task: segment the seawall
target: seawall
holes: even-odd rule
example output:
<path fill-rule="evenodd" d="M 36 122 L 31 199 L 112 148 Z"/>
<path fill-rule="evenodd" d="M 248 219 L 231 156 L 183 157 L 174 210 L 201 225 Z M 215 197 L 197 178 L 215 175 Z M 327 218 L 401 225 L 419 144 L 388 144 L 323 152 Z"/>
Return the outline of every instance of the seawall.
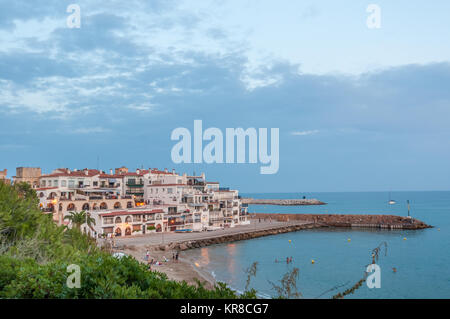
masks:
<path fill-rule="evenodd" d="M 314 228 L 327 227 L 323 225 L 311 223 L 299 222 L 292 222 L 284 223 L 281 225 L 279 224 L 271 228 L 255 230 L 248 230 L 244 232 L 233 234 L 217 236 L 213 236 L 209 238 L 205 238 L 193 240 L 188 240 L 180 242 L 174 242 L 164 245 L 165 244 L 155 245 L 149 248 L 156 250 L 160 250 L 164 251 L 169 250 L 185 250 L 195 248 L 199 248 L 217 244 L 250 239 L 266 236 L 279 234 Z"/>
<path fill-rule="evenodd" d="M 417 219 L 392 215 L 371 215 L 335 214 L 280 214 L 252 213 L 253 216 L 258 219 L 270 219 L 280 221 L 300 221 L 316 223 L 332 227 L 357 227 L 370 228 L 393 229 L 419 229 L 430 228 L 433 227 Z"/>
<path fill-rule="evenodd" d="M 243 240 L 309 229 L 326 227 L 365 228 L 374 228 L 390 230 L 397 229 L 418 230 L 432 227 L 417 219 L 391 215 L 348 215 L 326 214 L 271 214 L 258 213 L 254 214 L 253 222 L 257 224 L 260 219 L 266 221 L 270 219 L 277 222 L 263 229 L 247 229 L 236 233 L 215 235 L 212 233 L 210 237 L 206 237 L 195 239 L 181 240 L 165 244 L 157 244 L 148 246 L 150 249 L 163 251 L 182 250 L 205 247 L 211 245 Z"/>
<path fill-rule="evenodd" d="M 241 200 L 243 204 L 264 205 L 269 205 L 292 206 L 315 205 L 325 205 L 327 204 L 323 202 L 316 199 L 270 199 L 246 198 L 242 198 Z"/>

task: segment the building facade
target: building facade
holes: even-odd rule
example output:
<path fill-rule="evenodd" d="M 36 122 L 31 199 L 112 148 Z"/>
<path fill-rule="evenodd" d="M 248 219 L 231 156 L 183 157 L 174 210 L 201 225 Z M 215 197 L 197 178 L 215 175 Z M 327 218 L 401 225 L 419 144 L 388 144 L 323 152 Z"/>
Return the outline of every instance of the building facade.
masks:
<path fill-rule="evenodd" d="M 26 182 L 27 183 L 34 188 L 38 188 L 39 186 L 39 180 L 42 174 L 41 169 L 42 168 L 36 167 L 17 167 L 16 170 L 16 176 L 13 177 L 14 183 Z"/>
<path fill-rule="evenodd" d="M 40 176 L 38 186 L 36 190 L 42 211 L 49 214 L 53 214 L 53 219 L 59 224 L 67 223 L 64 218 L 72 212 L 87 211 L 96 222 L 91 232 L 96 236 L 128 236 L 158 232 L 191 231 L 202 231 L 235 226 L 248 223 L 247 208 L 241 203 L 237 190 L 221 189 L 218 182 L 205 182 L 205 173 L 198 176 L 179 175 L 175 171 L 152 169 L 145 170 L 141 169 L 131 172 L 124 166 L 108 173 L 92 169 L 72 170 L 65 168 L 55 170 L 49 174 Z"/>

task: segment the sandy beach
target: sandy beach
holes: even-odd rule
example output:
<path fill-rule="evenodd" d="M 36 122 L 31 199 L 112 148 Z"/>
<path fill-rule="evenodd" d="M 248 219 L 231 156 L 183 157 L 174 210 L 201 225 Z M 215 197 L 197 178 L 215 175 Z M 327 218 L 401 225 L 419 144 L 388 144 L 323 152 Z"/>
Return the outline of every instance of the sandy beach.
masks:
<path fill-rule="evenodd" d="M 214 288 L 215 280 L 211 275 L 195 266 L 193 262 L 183 256 L 183 252 L 179 252 L 179 256 L 178 261 L 172 259 L 172 254 L 177 252 L 175 251 L 160 251 L 150 250 L 151 247 L 130 245 L 124 245 L 122 249 L 116 251 L 125 253 L 132 256 L 139 261 L 146 264 L 145 257 L 147 250 L 149 251 L 149 260 L 152 259 L 161 263 L 161 265 L 152 265 L 152 270 L 158 271 L 166 274 L 169 279 L 177 281 L 185 281 L 189 284 L 193 285 L 197 285 L 197 280 L 204 284 L 205 288 L 210 289 Z M 164 257 L 168 260 L 166 263 Z"/>

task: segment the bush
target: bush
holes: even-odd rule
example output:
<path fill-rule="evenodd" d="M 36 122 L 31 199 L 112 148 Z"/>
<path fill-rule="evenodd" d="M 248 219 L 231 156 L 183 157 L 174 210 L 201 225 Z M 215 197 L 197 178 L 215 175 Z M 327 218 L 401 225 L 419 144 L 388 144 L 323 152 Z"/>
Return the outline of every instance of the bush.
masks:
<path fill-rule="evenodd" d="M 116 258 L 98 248 L 94 240 L 75 228 L 71 229 L 56 225 L 48 215 L 44 215 L 39 209 L 36 194 L 25 185 L 11 186 L 0 183 L 0 233 L 4 234 L 0 238 L 0 298 L 237 298 L 236 293 L 223 284 L 219 284 L 212 290 L 208 290 L 199 283 L 195 286 L 169 280 L 165 274 L 148 270 L 147 266 L 130 257 Z M 79 265 L 81 273 L 81 288 L 71 288 L 67 287 L 67 279 L 70 274 L 66 268 L 71 264 Z M 148 226 L 149 231 L 156 228 L 153 226 Z M 248 293 L 245 297 L 253 297 Z"/>

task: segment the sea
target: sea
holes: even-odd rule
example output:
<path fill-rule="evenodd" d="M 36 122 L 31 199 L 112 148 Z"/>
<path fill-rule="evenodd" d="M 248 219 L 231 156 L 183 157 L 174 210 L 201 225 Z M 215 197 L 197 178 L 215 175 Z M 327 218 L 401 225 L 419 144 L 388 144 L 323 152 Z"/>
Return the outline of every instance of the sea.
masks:
<path fill-rule="evenodd" d="M 450 191 L 411 192 L 271 193 L 240 194 L 245 197 L 276 199 L 313 198 L 328 203 L 320 206 L 291 206 L 249 205 L 249 213 L 273 213 L 296 214 L 308 213 L 327 214 L 383 214 L 407 216 L 409 200 L 411 216 L 433 226 L 433 228 L 418 230 L 394 230 L 329 228 L 306 230 L 217 245 L 182 252 L 203 271 L 208 272 L 218 281 L 226 283 L 229 287 L 239 292 L 245 291 L 248 275 L 247 269 L 256 262 L 256 275 L 250 277 L 250 283 L 246 288 L 254 288 L 261 298 L 277 297 L 282 277 L 297 267 L 296 290 L 302 298 L 315 299 L 327 299 L 354 286 L 364 276 L 367 265 L 371 264 L 373 249 L 379 248 L 377 264 L 380 268 L 379 287 L 371 287 L 365 282 L 345 298 L 369 299 L 388 298 L 400 299 L 431 298 L 450 298 Z M 292 263 L 286 263 L 286 257 L 292 257 Z M 395 200 L 397 204 L 389 205 L 389 199 Z"/>

